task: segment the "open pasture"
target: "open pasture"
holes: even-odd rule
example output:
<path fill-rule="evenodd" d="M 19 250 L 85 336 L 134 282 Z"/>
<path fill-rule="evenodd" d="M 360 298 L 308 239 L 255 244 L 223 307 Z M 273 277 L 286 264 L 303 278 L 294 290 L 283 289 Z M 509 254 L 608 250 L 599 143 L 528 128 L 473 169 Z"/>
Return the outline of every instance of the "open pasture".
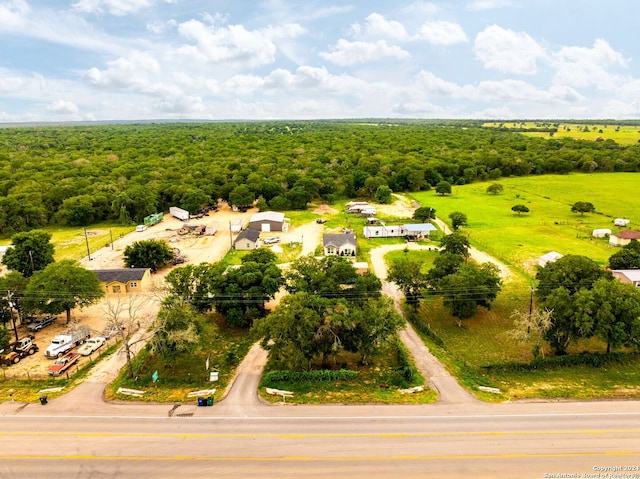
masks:
<path fill-rule="evenodd" d="M 640 143 L 640 125 L 629 125 L 609 124 L 604 121 L 601 123 L 577 123 L 555 122 L 551 121 L 543 122 L 531 122 L 509 121 L 507 122 L 490 122 L 482 124 L 484 127 L 505 129 L 522 130 L 523 135 L 547 138 L 570 138 L 594 141 L 602 141 L 611 140 L 621 145 L 630 145 Z M 528 130 L 545 129 L 556 128 L 558 129 L 552 133 L 548 131 L 525 131 Z"/>
<path fill-rule="evenodd" d="M 635 193 L 640 176 L 634 173 L 602 173 L 590 174 L 552 175 L 506 178 L 496 181 L 504 187 L 502 194 L 494 195 L 485 192 L 491 182 L 479 183 L 453 187 L 452 195 L 441 196 L 432 191 L 417 193 L 413 195 L 422 205 L 436 208 L 438 218 L 448 221 L 448 214 L 454 211 L 466 213 L 469 225 L 461 230 L 475 246 L 502 260 L 515 269 L 534 276 L 538 257 L 550 251 L 556 251 L 564 255 L 571 254 L 585 255 L 604 265 L 615 249 L 609 245 L 607 239 L 596 239 L 591 236 L 592 230 L 598 228 L 609 228 L 614 233 L 621 229 L 614 227 L 613 220 L 618 217 L 631 219 L 630 228 L 640 226 L 640 200 Z M 596 213 L 582 215 L 571 212 L 571 206 L 578 201 L 592 202 L 596 209 Z M 517 204 L 524 204 L 531 212 L 519 216 L 510 209 Z"/>

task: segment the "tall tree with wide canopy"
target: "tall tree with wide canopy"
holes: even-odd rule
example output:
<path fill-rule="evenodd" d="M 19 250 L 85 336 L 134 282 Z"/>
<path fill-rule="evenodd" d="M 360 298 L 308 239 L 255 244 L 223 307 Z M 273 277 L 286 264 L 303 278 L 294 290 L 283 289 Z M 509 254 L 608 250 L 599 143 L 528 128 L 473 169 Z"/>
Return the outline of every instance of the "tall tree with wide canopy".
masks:
<path fill-rule="evenodd" d="M 42 270 L 49 264 L 54 262 L 54 246 L 50 243 L 51 237 L 50 233 L 40 230 L 34 230 L 27 232 L 16 233 L 12 238 L 12 247 L 7 250 L 2 258 L 2 263 L 6 265 L 9 269 L 20 272 L 26 277 L 30 277 L 37 271 Z"/>
<path fill-rule="evenodd" d="M 125 247 L 124 254 L 124 263 L 127 268 L 149 268 L 154 272 L 160 268 L 169 264 L 174 259 L 175 255 L 173 250 L 164 240 L 145 240 L 137 241 Z"/>
<path fill-rule="evenodd" d="M 426 274 L 421 271 L 423 266 L 423 262 L 404 259 L 391 262 L 387 275 L 387 280 L 395 283 L 403 291 L 407 303 L 413 305 L 417 305 L 421 296 L 422 292 L 428 285 L 428 280 Z"/>
<path fill-rule="evenodd" d="M 73 260 L 64 260 L 48 265 L 44 270 L 36 272 L 31 278 L 24 294 L 24 301 L 34 309 L 41 312 L 55 315 L 65 312 L 68 324 L 71 317 L 71 310 L 77 307 L 81 308 L 97 303 L 104 294 L 100 281 L 95 273 L 80 266 Z"/>

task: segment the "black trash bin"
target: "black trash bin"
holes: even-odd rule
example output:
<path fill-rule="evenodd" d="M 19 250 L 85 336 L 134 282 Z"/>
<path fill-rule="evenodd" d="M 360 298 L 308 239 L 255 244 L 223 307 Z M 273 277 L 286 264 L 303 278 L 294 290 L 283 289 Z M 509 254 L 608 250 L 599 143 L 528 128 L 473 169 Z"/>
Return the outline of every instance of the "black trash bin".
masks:
<path fill-rule="evenodd" d="M 48 402 L 47 396 L 45 395 L 41 396 L 39 398 L 41 405 L 46 405 Z"/>

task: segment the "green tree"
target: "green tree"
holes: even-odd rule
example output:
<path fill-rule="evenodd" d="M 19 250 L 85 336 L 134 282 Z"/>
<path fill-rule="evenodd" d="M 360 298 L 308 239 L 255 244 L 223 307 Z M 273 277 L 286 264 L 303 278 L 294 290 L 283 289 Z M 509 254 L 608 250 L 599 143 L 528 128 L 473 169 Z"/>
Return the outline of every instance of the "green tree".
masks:
<path fill-rule="evenodd" d="M 431 219 L 436 217 L 436 210 L 430 207 L 418 207 L 414 212 L 412 218 L 418 221 L 423 222 L 429 222 Z"/>
<path fill-rule="evenodd" d="M 428 271 L 427 276 L 429 283 L 432 288 L 437 288 L 440 280 L 445 277 L 458 271 L 458 270 L 465 262 L 465 256 L 448 252 L 443 249 L 434 260 L 432 268 Z"/>
<path fill-rule="evenodd" d="M 183 302 L 175 296 L 170 296 L 164 301 L 152 327 L 155 333 L 149 341 L 149 345 L 151 353 L 160 357 L 165 364 L 171 364 L 179 354 L 189 351 L 194 345 L 198 343 L 204 319 L 188 304 Z"/>
<path fill-rule="evenodd" d="M 536 275 L 538 283 L 536 290 L 536 295 L 544 302 L 549 294 L 556 288 L 565 288 L 572 295 L 581 288 L 590 289 L 595 281 L 604 277 L 613 280 L 612 274 L 603 269 L 594 261 L 584 256 L 576 255 L 567 255 L 558 259 L 554 262 L 547 263 L 545 267 L 539 269 Z"/>
<path fill-rule="evenodd" d="M 274 298 L 284 282 L 280 268 L 276 265 L 276 255 L 268 249 L 258 249 L 243 257 L 241 266 L 237 268 L 228 268 L 222 271 L 218 268 L 208 278 L 208 296 L 217 311 L 225 317 L 228 325 L 232 327 L 244 327 L 251 326 L 255 320 L 265 315 L 265 303 Z"/>
<path fill-rule="evenodd" d="M 607 344 L 607 353 L 624 345 L 638 349 L 640 345 L 640 292 L 633 284 L 624 284 L 618 281 L 611 281 L 603 278 L 596 281 L 589 292 L 591 296 L 590 301 L 582 303 L 583 309 L 577 314 L 583 318 L 582 323 L 592 324 L 592 333 Z"/>
<path fill-rule="evenodd" d="M 227 268 L 225 264 L 220 262 L 215 264 L 205 263 L 201 263 L 196 265 L 190 264 L 176 268 L 171 271 L 166 275 L 165 280 L 169 287 L 170 294 L 178 297 L 184 302 L 195 308 L 198 312 L 202 313 L 212 308 L 213 304 L 214 285 L 216 284 L 215 279 L 223 275 Z"/>
<path fill-rule="evenodd" d="M 609 257 L 609 265 L 612 270 L 630 269 L 640 269 L 640 242 L 636 240 L 632 240 L 629 244 L 625 245 L 618 251 Z"/>
<path fill-rule="evenodd" d="M 393 201 L 392 194 L 392 190 L 386 185 L 382 185 L 377 188 L 375 194 L 375 198 L 378 203 L 383 204 L 391 204 Z"/>
<path fill-rule="evenodd" d="M 194 214 L 205 205 L 209 204 L 212 198 L 199 188 L 193 188 L 184 193 L 181 198 L 180 203 L 180 207 Z"/>
<path fill-rule="evenodd" d="M 277 367 L 295 370 L 310 370 L 315 356 L 321 352 L 333 350 L 337 351 L 340 344 L 336 333 L 331 340 L 328 333 L 335 326 L 326 315 L 330 304 L 330 300 L 302 292 L 299 292 L 285 296 L 277 307 L 265 318 L 256 323 L 255 330 L 262 339 L 261 345 L 270 352 L 270 358 Z"/>
<path fill-rule="evenodd" d="M 436 193 L 442 196 L 453 193 L 452 192 L 452 187 L 450 183 L 446 181 L 443 180 L 438 183 L 435 188 Z"/>
<path fill-rule="evenodd" d="M 575 213 L 580 213 L 582 217 L 585 213 L 591 213 L 595 212 L 595 207 L 592 203 L 588 202 L 581 201 L 574 203 L 571 208 L 571 211 Z"/>
<path fill-rule="evenodd" d="M 462 325 L 462 320 L 475 316 L 479 305 L 489 309 L 501 289 L 501 281 L 498 267 L 491 263 L 478 264 L 474 262 L 469 262 L 460 266 L 457 272 L 442 279 L 439 284 L 439 292 L 444 298 L 443 304 L 457 320 L 458 327 Z"/>
<path fill-rule="evenodd" d="M 519 216 L 523 213 L 527 213 L 530 211 L 528 207 L 525 205 L 519 204 L 512 206 L 511 210 L 517 213 L 518 217 Z"/>
<path fill-rule="evenodd" d="M 51 235 L 47 232 L 40 230 L 33 230 L 28 232 L 17 233 L 12 238 L 12 247 L 7 250 L 2 258 L 2 263 L 6 265 L 9 269 L 20 272 L 26 277 L 32 276 L 35 272 L 43 269 L 49 264 L 54 262 L 54 246 L 50 243 Z"/>
<path fill-rule="evenodd" d="M 94 201 L 92 195 L 79 195 L 64 200 L 58 212 L 58 214 L 67 224 L 77 226 L 86 226 L 94 222 L 95 222 L 97 213 L 94 207 Z"/>
<path fill-rule="evenodd" d="M 170 246 L 163 240 L 155 240 L 145 240 L 137 241 L 125 247 L 124 254 L 124 265 L 128 268 L 150 268 L 152 272 L 171 263 L 175 256 L 174 252 Z"/>
<path fill-rule="evenodd" d="M 388 269 L 387 280 L 395 283 L 402 291 L 405 297 L 407 303 L 416 306 L 423 291 L 428 285 L 428 277 L 422 272 L 423 264 L 421 261 L 416 261 L 405 259 L 392 261 Z"/>
<path fill-rule="evenodd" d="M 441 246 L 446 252 L 462 256 L 467 258 L 469 254 L 469 249 L 470 245 L 467 237 L 459 233 L 454 233 L 447 235 L 443 236 L 441 240 Z"/>
<path fill-rule="evenodd" d="M 308 255 L 296 259 L 285 274 L 285 287 L 289 294 L 302 291 L 314 295 L 329 297 L 334 297 L 339 293 L 347 297 L 358 280 L 356 271 L 351 262 L 344 258 L 336 256 L 327 256 L 318 258 Z"/>
<path fill-rule="evenodd" d="M 551 327 L 545 332 L 545 338 L 558 355 L 565 354 L 569 345 L 581 338 L 593 335 L 593 318 L 584 311 L 591 311 L 593 307 L 593 301 L 590 291 L 598 280 L 613 281 L 613 276 L 592 260 L 586 257 L 577 255 L 567 255 L 539 269 L 536 278 L 538 282 L 536 293 L 543 308 L 553 311 Z"/>
<path fill-rule="evenodd" d="M 453 230 L 456 231 L 462 226 L 466 226 L 467 224 L 467 218 L 466 214 L 459 212 L 450 212 L 449 216 Z"/>
<path fill-rule="evenodd" d="M 503 192 L 504 188 L 502 184 L 497 183 L 493 183 L 487 187 L 486 192 L 490 194 L 497 195 Z"/>
<path fill-rule="evenodd" d="M 96 303 L 104 294 L 101 284 L 95 273 L 79 266 L 74 260 L 63 260 L 56 263 L 49 264 L 44 270 L 36 272 L 31 278 L 25 291 L 25 302 L 30 303 L 32 308 L 41 312 L 55 315 L 65 312 L 68 324 L 71 316 L 71 310 L 77 307 L 85 307 Z"/>
<path fill-rule="evenodd" d="M 375 300 L 370 300 L 362 303 L 358 303 L 360 307 L 351 309 L 350 315 L 355 324 L 354 327 L 345 328 L 341 338 L 341 342 L 346 350 L 360 354 L 360 363 L 364 365 L 368 364 L 368 359 L 371 353 L 382 344 L 395 336 L 397 332 L 405 323 L 396 310 L 392 300 L 387 297 L 380 297 Z"/>
<path fill-rule="evenodd" d="M 251 207 L 255 199 L 255 193 L 249 189 L 249 187 L 243 184 L 235 187 L 229 194 L 229 204 L 241 208 L 246 208 Z"/>

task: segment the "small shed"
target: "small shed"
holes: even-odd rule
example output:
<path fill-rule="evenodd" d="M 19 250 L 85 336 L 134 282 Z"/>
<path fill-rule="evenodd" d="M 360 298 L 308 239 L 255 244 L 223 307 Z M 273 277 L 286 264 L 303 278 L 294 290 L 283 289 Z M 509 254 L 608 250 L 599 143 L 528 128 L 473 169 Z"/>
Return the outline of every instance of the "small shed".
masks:
<path fill-rule="evenodd" d="M 249 219 L 249 228 L 260 232 L 287 231 L 289 225 L 284 213 L 269 211 L 256 213 Z"/>
<path fill-rule="evenodd" d="M 367 262 L 355 262 L 354 261 L 353 266 L 358 274 L 363 275 L 367 273 L 369 269 L 369 266 Z"/>
<path fill-rule="evenodd" d="M 260 232 L 250 229 L 246 229 L 241 232 L 236 239 L 234 243 L 235 249 L 240 250 L 252 250 L 258 248 L 259 244 L 259 240 Z"/>
<path fill-rule="evenodd" d="M 611 234 L 609 237 L 609 244 L 616 246 L 624 246 L 628 244 L 633 240 L 640 240 L 640 232 L 633 230 L 624 230 L 615 234 Z"/>
<path fill-rule="evenodd" d="M 612 231 L 610 230 L 612 229 L 603 228 L 599 228 L 601 229 L 594 229 L 592 233 L 592 236 L 596 238 L 603 238 L 610 235 Z"/>
<path fill-rule="evenodd" d="M 122 268 L 117 269 L 93 270 L 101 283 L 103 289 L 107 295 L 132 294 L 144 292 L 150 290 L 151 278 L 151 270 L 148 268 Z"/>
<path fill-rule="evenodd" d="M 551 252 L 545 254 L 538 258 L 538 264 L 540 267 L 544 267 L 549 263 L 555 262 L 557 260 L 563 257 L 563 255 L 555 251 L 551 251 Z"/>
<path fill-rule="evenodd" d="M 357 247 L 356 236 L 354 233 L 344 233 L 342 234 L 327 234 L 323 235 L 323 249 L 325 255 L 356 256 Z"/>

